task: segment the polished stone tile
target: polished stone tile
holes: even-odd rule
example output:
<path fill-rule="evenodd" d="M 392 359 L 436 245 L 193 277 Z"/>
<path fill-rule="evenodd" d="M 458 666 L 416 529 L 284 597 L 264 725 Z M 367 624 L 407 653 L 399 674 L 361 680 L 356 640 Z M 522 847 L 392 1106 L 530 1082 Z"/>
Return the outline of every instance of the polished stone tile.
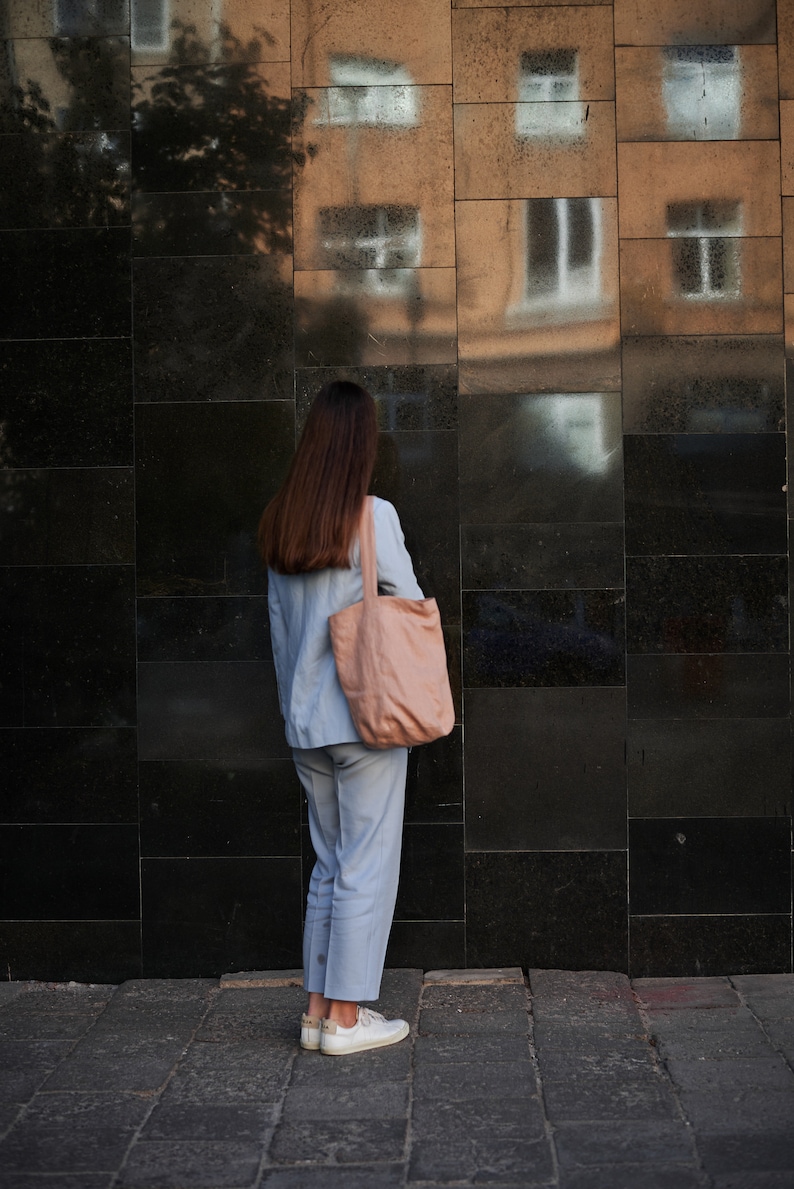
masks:
<path fill-rule="evenodd" d="M 46 565 L 130 563 L 134 560 L 133 474 L 130 468 L 63 469 L 4 471 L 2 483 L 4 498 L 0 506 L 0 544 L 6 565 Z"/>
<path fill-rule="evenodd" d="M 523 201 L 468 201 L 456 203 L 458 270 L 460 379 L 462 392 L 574 392 L 611 391 L 620 388 L 620 340 L 617 259 L 617 210 L 614 198 L 536 198 Z"/>
<path fill-rule="evenodd" d="M 51 27 L 43 38 L 21 36 L 18 40 L 5 42 L 7 49 L 0 67 L 0 130 L 4 133 L 25 133 L 119 131 L 130 132 L 129 96 L 130 51 L 128 38 L 79 37 L 52 37 Z"/>
<path fill-rule="evenodd" d="M 794 194 L 794 102 L 787 100 L 780 103 L 780 130 L 782 166 L 781 191 L 784 196 Z"/>
<path fill-rule="evenodd" d="M 467 104 L 456 104 L 454 116 L 455 164 L 455 194 L 457 199 L 505 199 L 568 196 L 614 196 L 617 191 L 615 148 L 615 104 L 607 101 L 551 103 L 540 102 Z M 548 109 L 554 107 L 552 120 Z"/>
<path fill-rule="evenodd" d="M 0 155 L 9 180 L 0 196 L 0 228 L 62 228 L 124 226 L 130 223 L 129 178 L 129 137 L 127 133 L 85 132 L 81 133 L 0 136 Z"/>
<path fill-rule="evenodd" d="M 290 0 L 237 0 L 216 10 L 201 0 L 178 0 L 178 19 L 168 21 L 168 8 L 153 8 L 150 23 L 138 30 L 133 9 L 133 61 L 137 66 L 149 62 L 160 66 L 165 58 L 173 62 L 223 61 L 228 62 L 269 62 L 289 59 L 290 39 Z"/>
<path fill-rule="evenodd" d="M 632 977 L 690 977 L 695 970 L 702 977 L 791 970 L 791 915 L 754 915 L 748 914 L 723 916 L 711 914 L 706 916 L 631 916 L 630 972 Z"/>
<path fill-rule="evenodd" d="M 707 818 L 693 817 L 629 820 L 630 876 L 630 902 L 632 915 L 764 913 L 790 913 L 791 906 L 791 816 L 783 818 Z"/>
<path fill-rule="evenodd" d="M 58 38 L 106 37 L 116 35 L 129 36 L 130 29 L 129 0 L 99 6 L 92 3 L 71 3 L 60 6 L 53 20 L 53 12 L 49 4 L 16 4 L 7 6 L 4 15 L 3 36 L 15 38 L 52 38 L 54 33 Z"/>
<path fill-rule="evenodd" d="M 0 853 L 4 877 L 4 914 L 8 919 L 41 920 L 113 920 L 139 918 L 138 872 L 138 830 L 136 825 L 60 825 L 0 825 Z"/>
<path fill-rule="evenodd" d="M 122 726 L 135 724 L 133 574 L 131 566 L 8 567 L 0 571 L 3 594 L 3 626 L 6 632 L 8 687 L 5 726 L 37 727 Z"/>
<path fill-rule="evenodd" d="M 666 0 L 653 6 L 638 5 L 634 0 L 615 0 L 615 40 L 617 45 L 702 44 L 765 44 L 775 42 L 775 0 L 703 0 L 694 7 L 689 0 Z"/>
<path fill-rule="evenodd" d="M 622 519 L 623 499 L 619 393 L 461 396 L 459 404 L 460 430 L 460 496 L 462 521 L 468 524 L 617 522 Z"/>
<path fill-rule="evenodd" d="M 462 588 L 486 589 L 606 588 L 623 586 L 624 557 L 623 526 L 619 523 L 593 524 L 557 524 L 461 525 L 462 569 Z"/>
<path fill-rule="evenodd" d="M 207 194 L 135 194 L 132 203 L 133 253 L 136 257 L 163 256 L 204 256 L 262 254 L 275 251 L 290 252 L 292 247 L 291 230 L 291 206 L 288 195 L 282 191 L 239 191 Z"/>
<path fill-rule="evenodd" d="M 626 853 L 618 851 L 469 853 L 466 864 L 467 939 L 467 966 L 498 966 L 515 965 L 544 969 L 587 969 L 621 971 L 627 970 Z"/>
<path fill-rule="evenodd" d="M 787 5 L 781 4 L 777 13 L 777 43 L 779 63 L 779 90 L 781 99 L 785 100 L 794 99 L 794 11 Z"/>
<path fill-rule="evenodd" d="M 285 401 L 153 404 L 138 406 L 136 425 L 138 444 L 137 516 L 138 593 L 142 595 L 241 595 L 265 593 L 265 574 L 255 547 L 255 535 L 262 509 L 282 482 L 294 449 L 293 404 Z"/>
<path fill-rule="evenodd" d="M 615 52 L 618 141 L 776 139 L 779 133 L 777 49 L 774 45 L 708 46 L 677 45 L 627 48 L 618 47 Z"/>
<path fill-rule="evenodd" d="M 626 841 L 625 691 L 605 689 L 476 690 L 466 691 L 466 843 L 469 850 L 508 851 L 558 851 L 623 849 Z"/>
<path fill-rule="evenodd" d="M 707 817 L 784 817 L 791 814 L 791 747 L 789 719 L 667 719 L 630 720 L 627 746 L 629 813 L 636 817 L 690 816 Z"/>
<path fill-rule="evenodd" d="M 65 230 L 24 230 L 0 232 L 0 270 L 6 279 L 0 300 L 0 335 L 3 339 L 60 338 L 105 338 L 129 336 L 131 329 L 129 231 L 120 228 L 100 229 L 80 228 Z"/>
<path fill-rule="evenodd" d="M 392 925 L 386 957 L 386 968 L 420 967 L 426 969 L 462 969 L 466 966 L 465 945 L 465 925 L 463 921 L 404 921 L 395 920 Z"/>
<path fill-rule="evenodd" d="M 459 920 L 464 918 L 464 833 L 462 824 L 408 824 L 404 827 L 400 883 L 394 916 L 401 920 L 419 920 L 436 921 L 448 919 Z"/>
<path fill-rule="evenodd" d="M 265 968 L 292 969 L 301 966 L 300 860 L 296 858 L 146 858 L 141 865 L 143 912 L 143 973 L 145 978 L 218 977 L 227 971 Z"/>
<path fill-rule="evenodd" d="M 136 736 L 133 728 L 59 728 L 0 730 L 0 765 L 6 777 L 1 815 L 4 822 L 33 823 L 136 823 L 138 818 Z"/>
<path fill-rule="evenodd" d="M 298 165 L 294 180 L 295 267 L 299 270 L 455 267 L 454 195 L 451 88 L 444 86 L 377 87 L 344 87 L 306 91 L 293 138 Z M 392 277 L 392 288 L 402 278 Z"/>
<path fill-rule="evenodd" d="M 291 759 L 254 761 L 238 768 L 231 763 L 205 762 L 142 762 L 140 766 L 141 848 L 143 856 L 239 856 L 264 851 L 283 856 L 300 855 L 300 787 Z"/>
<path fill-rule="evenodd" d="M 627 688 L 629 717 L 639 719 L 685 719 L 779 718 L 789 714 L 789 656 L 780 654 L 738 655 L 690 654 L 656 656 L 627 655 Z"/>
<path fill-rule="evenodd" d="M 784 434 L 734 434 L 628 435 L 624 443 L 626 550 L 628 554 L 678 555 L 687 554 L 785 554 L 787 550 L 786 494 L 786 454 Z"/>
<path fill-rule="evenodd" d="M 682 237 L 669 239 L 623 240 L 620 248 L 621 276 L 625 278 L 621 294 L 622 324 L 627 335 L 726 334 L 781 334 L 783 323 L 781 242 L 778 238 L 734 238 L 702 240 Z M 707 258 L 716 264 L 706 267 L 699 249 L 691 246 L 700 242 L 721 245 Z"/>
<path fill-rule="evenodd" d="M 372 10 L 367 0 L 357 0 L 327 9 L 317 9 L 312 0 L 291 0 L 293 81 L 294 86 L 325 86 L 336 83 L 366 87 L 412 83 L 451 83 L 450 18 L 448 0 L 404 0 L 398 7 L 379 12 L 377 21 L 372 19 Z"/>
<path fill-rule="evenodd" d="M 575 7 L 464 8 L 452 14 L 453 81 L 455 103 L 510 103 L 533 97 L 549 103 L 562 100 L 610 100 L 614 98 L 614 78 L 612 20 L 608 7 L 584 8 Z"/>
<path fill-rule="evenodd" d="M 301 429 L 313 399 L 323 384 L 339 378 L 351 380 L 370 391 L 376 404 L 379 426 L 382 431 L 407 431 L 456 430 L 458 426 L 457 401 L 457 368 L 453 365 L 429 365 L 383 366 L 375 365 L 370 367 L 321 368 L 317 367 L 295 370 L 297 424 Z"/>
<path fill-rule="evenodd" d="M 625 684 L 624 655 L 624 598 L 621 591 L 466 591 L 463 595 L 463 675 L 465 687 L 614 686 Z"/>
<path fill-rule="evenodd" d="M 194 596 L 173 598 L 141 598 L 137 605 L 138 661 L 271 661 L 267 599 L 263 596 L 235 598 L 231 597 Z"/>
<path fill-rule="evenodd" d="M 723 229 L 726 236 L 781 236 L 781 213 L 778 183 L 780 163 L 779 148 L 776 141 L 721 142 L 712 144 L 664 143 L 622 143 L 618 149 L 619 197 L 619 228 L 621 238 L 659 239 L 672 234 L 696 234 L 699 227 L 705 234 L 714 235 Z"/>
<path fill-rule="evenodd" d="M 67 467 L 127 467 L 133 462 L 132 408 L 132 353 L 130 340 L 119 339 L 106 341 L 66 340 L 0 343 L 0 379 L 3 389 L 4 414 L 0 437 L 3 465 L 13 468 Z"/>
<path fill-rule="evenodd" d="M 289 756 L 279 709 L 275 676 L 272 665 L 260 662 L 175 663 L 140 663 L 138 668 L 139 724 L 139 756 L 147 760 L 201 760 L 247 765 L 254 761 Z"/>
<path fill-rule="evenodd" d="M 292 175 L 289 70 L 288 63 L 241 63 L 133 68 L 132 73 L 132 171 L 133 189 L 158 193 L 281 189 L 290 187 Z"/>
<path fill-rule="evenodd" d="M 270 256 L 226 256 L 202 258 L 138 259 L 134 266 L 135 346 L 135 394 L 138 402 L 179 401 L 230 401 L 292 398 L 292 304 L 291 263 L 289 257 L 277 254 Z"/>
<path fill-rule="evenodd" d="M 408 367 L 413 365 L 454 364 L 457 360 L 456 321 L 456 271 L 452 268 L 365 268 L 340 271 L 295 272 L 295 357 L 298 368 L 331 367 L 338 369 L 384 365 Z"/>
<path fill-rule="evenodd" d="M 627 559 L 627 649 L 633 653 L 755 653 L 784 652 L 788 650 L 787 608 L 788 587 L 786 558 L 771 557 L 648 557 Z"/>
<path fill-rule="evenodd" d="M 461 822 L 463 818 L 463 762 L 462 731 L 460 727 L 455 727 L 451 734 L 430 744 L 414 748 L 409 752 L 406 792 L 405 821 L 412 824 Z"/>
<path fill-rule="evenodd" d="M 458 435 L 451 431 L 404 432 L 381 433 L 372 490 L 374 494 L 390 501 L 397 509 L 418 582 L 426 596 L 438 599 L 443 623 L 448 626 L 460 621 L 458 473 Z"/>
<path fill-rule="evenodd" d="M 623 339 L 623 412 L 625 432 L 718 433 L 782 432 L 785 428 L 784 397 L 784 354 L 782 338 L 776 336 L 718 337 L 647 337 Z"/>
<path fill-rule="evenodd" d="M 0 961 L 13 980 L 90 981 L 101 984 L 116 984 L 141 975 L 141 929 L 139 920 L 117 921 L 100 919 L 88 921 L 0 921 Z"/>

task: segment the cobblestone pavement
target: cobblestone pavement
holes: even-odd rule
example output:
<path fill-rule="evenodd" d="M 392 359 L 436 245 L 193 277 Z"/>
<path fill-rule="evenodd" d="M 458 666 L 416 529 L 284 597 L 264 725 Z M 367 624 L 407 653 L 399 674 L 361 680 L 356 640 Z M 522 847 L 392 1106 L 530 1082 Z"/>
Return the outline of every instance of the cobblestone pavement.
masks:
<path fill-rule="evenodd" d="M 0 983 L 0 1185 L 5 1189 L 383 1189 L 461 1185 L 552 1186 L 562 1189 L 794 1189 L 794 975 L 633 981 L 618 974 L 547 971 L 447 972 L 387 971 L 378 1008 L 411 1021 L 411 1038 L 391 1048 L 338 1059 L 299 1051 L 296 1034 L 304 997 L 293 972 L 202 980 L 143 980 L 112 986 Z"/>

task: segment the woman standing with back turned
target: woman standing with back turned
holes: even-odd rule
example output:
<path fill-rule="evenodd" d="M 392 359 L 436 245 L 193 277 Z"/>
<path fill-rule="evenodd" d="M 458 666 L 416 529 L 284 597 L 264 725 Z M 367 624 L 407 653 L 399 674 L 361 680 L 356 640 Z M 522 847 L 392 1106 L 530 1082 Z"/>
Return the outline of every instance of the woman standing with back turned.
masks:
<path fill-rule="evenodd" d="M 377 445 L 376 412 L 371 395 L 353 382 L 335 381 L 324 386 L 314 400 L 286 480 L 261 517 L 258 542 L 268 569 L 268 597 L 272 642 L 281 709 L 297 772 L 308 799 L 310 831 L 317 859 L 309 885 L 303 944 L 304 984 L 310 999 L 301 1023 L 301 1046 L 328 1054 L 343 1054 L 393 1044 L 408 1034 L 408 1024 L 358 1006 L 358 1000 L 377 1000 L 398 885 L 408 749 L 373 750 L 362 744 L 337 676 L 327 617 L 363 598 L 358 536 L 360 516 L 374 468 Z M 375 527 L 379 592 L 415 599 L 422 599 L 395 509 L 386 501 L 375 499 Z"/>

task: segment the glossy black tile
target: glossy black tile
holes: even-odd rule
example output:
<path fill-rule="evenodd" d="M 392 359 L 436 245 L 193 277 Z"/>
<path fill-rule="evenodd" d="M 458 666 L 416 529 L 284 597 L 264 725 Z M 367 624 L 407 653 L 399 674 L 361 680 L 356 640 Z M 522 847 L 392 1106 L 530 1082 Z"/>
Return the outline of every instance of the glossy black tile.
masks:
<path fill-rule="evenodd" d="M 375 399 L 381 431 L 409 431 L 454 430 L 458 428 L 457 397 L 457 368 L 453 365 L 435 365 L 320 368 L 296 368 L 295 377 L 297 424 L 302 427 L 314 396 L 325 383 L 338 378 L 349 379 L 367 389 Z"/>
<path fill-rule="evenodd" d="M 624 681 L 624 600 L 622 592 L 612 591 L 463 591 L 463 678 L 465 687 L 623 685 Z"/>
<path fill-rule="evenodd" d="M 11 980 L 31 980 L 92 982 L 100 984 L 116 984 L 141 976 L 140 921 L 110 921 L 101 919 L 89 921 L 0 921 L 0 964 Z"/>
<path fill-rule="evenodd" d="M 653 655 L 627 655 L 627 690 L 629 719 L 684 719 L 779 718 L 789 713 L 789 656 L 777 654 L 740 655 L 718 654 Z"/>
<path fill-rule="evenodd" d="M 68 338 L 106 338 L 130 336 L 131 323 L 129 231 L 121 228 L 81 229 L 66 230 L 20 230 L 0 232 L 0 271 L 5 278 L 0 297 L 0 335 L 1 339 Z"/>
<path fill-rule="evenodd" d="M 134 67 L 132 73 L 133 189 L 150 192 L 206 192 L 289 188 L 292 180 L 291 123 L 288 72 L 283 65 L 240 62 Z"/>
<path fill-rule="evenodd" d="M 395 920 L 392 926 L 386 958 L 386 968 L 462 969 L 466 966 L 465 947 L 465 925 L 463 921 L 404 921 Z"/>
<path fill-rule="evenodd" d="M 460 612 L 458 510 L 457 477 L 458 473 L 457 434 L 453 431 L 406 432 L 381 433 L 372 490 L 377 495 L 392 502 L 397 509 L 418 582 L 426 595 L 437 597 L 444 624 L 458 623 Z"/>
<path fill-rule="evenodd" d="M 626 848 L 625 694 L 622 689 L 556 689 L 492 690 L 468 690 L 466 698 L 465 770 L 466 846 L 473 851 L 617 850 Z"/>
<path fill-rule="evenodd" d="M 626 549 L 628 554 L 785 554 L 787 549 L 786 500 L 786 443 L 784 434 L 733 434 L 629 435 L 624 442 Z"/>
<path fill-rule="evenodd" d="M 683 818 L 635 819 L 629 821 L 630 876 L 629 901 L 632 915 L 767 913 L 791 913 L 791 818 Z"/>
<path fill-rule="evenodd" d="M 409 754 L 405 817 L 408 823 L 459 822 L 463 820 L 463 771 L 462 732 L 460 727 L 455 727 L 450 735 L 425 746 L 413 748 Z"/>
<path fill-rule="evenodd" d="M 3 474 L 0 504 L 0 545 L 6 565 L 51 565 L 130 564 L 134 562 L 134 540 L 133 473 L 131 468 L 7 470 Z"/>
<path fill-rule="evenodd" d="M 125 726 L 135 722 L 135 655 L 133 577 L 132 567 L 112 566 L 5 568 L 0 571 L 4 620 L 10 635 L 12 666 L 11 691 L 19 713 L 1 725 L 34 727 Z"/>
<path fill-rule="evenodd" d="M 0 100 L 0 131 L 7 134 L 20 133 L 40 135 L 55 132 L 106 131 L 130 131 L 129 99 L 130 48 L 128 39 L 123 37 L 52 36 L 52 25 L 40 40 L 24 34 L 24 39 L 6 41 L 0 74 L 2 96 Z"/>
<path fill-rule="evenodd" d="M 623 415 L 625 432 L 710 433 L 781 432 L 784 428 L 784 344 L 781 336 L 756 335 L 743 337 L 721 336 L 624 338 L 623 345 Z"/>
<path fill-rule="evenodd" d="M 300 860 L 293 858 L 146 858 L 141 865 L 143 912 L 143 974 L 145 978 L 214 977 L 239 969 L 289 969 L 301 966 Z"/>
<path fill-rule="evenodd" d="M 629 723 L 627 756 L 630 815 L 638 817 L 689 816 L 718 817 L 784 817 L 791 814 L 791 747 L 789 719 L 694 719 L 636 720 Z"/>
<path fill-rule="evenodd" d="M 0 343 L 0 379 L 3 389 L 4 414 L 0 432 L 0 448 L 3 466 L 15 468 L 129 466 L 133 460 L 132 350 L 130 340 L 120 339 L 103 341 L 65 340 Z"/>
<path fill-rule="evenodd" d="M 626 897 L 626 852 L 499 853 L 469 853 L 466 862 L 467 944 L 466 963 L 469 967 L 520 965 L 525 968 L 627 970 L 628 952 Z"/>
<path fill-rule="evenodd" d="M 630 977 L 689 977 L 695 972 L 700 977 L 791 971 L 792 924 L 790 915 L 740 915 L 673 916 L 632 917 L 630 921 Z"/>
<path fill-rule="evenodd" d="M 0 228 L 62 228 L 129 225 L 130 219 L 129 186 L 129 137 L 127 133 L 86 132 L 45 135 L 0 135 L 0 158 L 10 180 L 0 194 Z"/>
<path fill-rule="evenodd" d="M 134 264 L 135 354 L 135 395 L 138 402 L 229 401 L 292 398 L 292 302 L 288 256 L 141 259 Z"/>
<path fill-rule="evenodd" d="M 273 665 L 262 662 L 178 663 L 146 663 L 138 665 L 139 717 L 139 757 L 148 760 L 188 760 L 225 761 L 232 765 L 247 765 L 252 761 L 290 756 L 280 715 Z"/>
<path fill-rule="evenodd" d="M 173 598 L 143 598 L 138 600 L 137 620 L 138 658 L 142 662 L 171 661 L 268 661 L 272 659 L 269 642 L 269 624 L 266 596 L 237 598 L 196 596 Z"/>
<path fill-rule="evenodd" d="M 253 761 L 238 769 L 230 764 L 187 762 L 142 762 L 140 767 L 141 851 L 145 857 L 172 856 L 237 856 L 268 854 L 283 856 L 300 856 L 300 788 L 291 759 Z"/>
<path fill-rule="evenodd" d="M 139 595 L 240 595 L 265 593 L 265 574 L 254 543 L 260 513 L 284 477 L 294 450 L 293 406 L 291 402 L 219 402 L 139 405 L 136 420 L 137 447 L 138 587 Z"/>
<path fill-rule="evenodd" d="M 729 653 L 784 652 L 788 650 L 788 579 L 786 558 L 773 557 L 638 557 L 626 558 L 627 641 L 630 653 Z"/>
<path fill-rule="evenodd" d="M 130 0 L 105 0 L 101 3 L 95 3 L 90 0 L 68 0 L 54 9 L 48 4 L 19 4 L 4 6 L 2 36 L 17 38 L 52 38 L 54 33 L 57 38 L 98 37 L 130 34 Z"/>
<path fill-rule="evenodd" d="M 408 824 L 404 827 L 400 881 L 395 914 L 399 920 L 462 920 L 464 916 L 464 833 L 462 824 Z"/>
<path fill-rule="evenodd" d="M 36 920 L 123 920 L 138 919 L 140 914 L 138 868 L 139 864 L 138 831 L 136 825 L 37 825 L 0 825 L 0 865 L 4 915 L 9 919 Z"/>
<path fill-rule="evenodd" d="M 2 820 L 9 823 L 138 823 L 136 734 L 133 728 L 61 728 L 0 730 L 0 766 L 4 773 Z"/>
<path fill-rule="evenodd" d="M 205 256 L 266 253 L 274 251 L 291 252 L 291 205 L 288 192 L 276 191 L 223 192 L 217 193 L 135 194 L 132 203 L 133 254 L 140 257 L 157 256 Z"/>
<path fill-rule="evenodd" d="M 568 393 L 545 395 L 516 395 L 460 396 L 460 495 L 462 520 L 467 524 L 616 522 L 623 516 L 619 393 Z"/>
<path fill-rule="evenodd" d="M 464 588 L 483 589 L 609 588 L 622 587 L 624 582 L 624 536 L 622 523 L 551 524 L 461 525 L 462 583 Z"/>

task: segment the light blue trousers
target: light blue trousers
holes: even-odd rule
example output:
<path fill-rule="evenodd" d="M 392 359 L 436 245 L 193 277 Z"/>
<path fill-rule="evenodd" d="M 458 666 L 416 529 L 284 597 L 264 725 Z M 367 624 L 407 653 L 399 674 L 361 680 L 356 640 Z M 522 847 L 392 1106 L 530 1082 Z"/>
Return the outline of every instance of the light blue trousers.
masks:
<path fill-rule="evenodd" d="M 303 946 L 305 989 L 336 1000 L 371 1001 L 378 998 L 398 887 L 408 749 L 372 750 L 357 742 L 312 749 L 293 749 L 294 763 L 308 799 L 310 833 L 317 858 L 309 884 Z"/>

